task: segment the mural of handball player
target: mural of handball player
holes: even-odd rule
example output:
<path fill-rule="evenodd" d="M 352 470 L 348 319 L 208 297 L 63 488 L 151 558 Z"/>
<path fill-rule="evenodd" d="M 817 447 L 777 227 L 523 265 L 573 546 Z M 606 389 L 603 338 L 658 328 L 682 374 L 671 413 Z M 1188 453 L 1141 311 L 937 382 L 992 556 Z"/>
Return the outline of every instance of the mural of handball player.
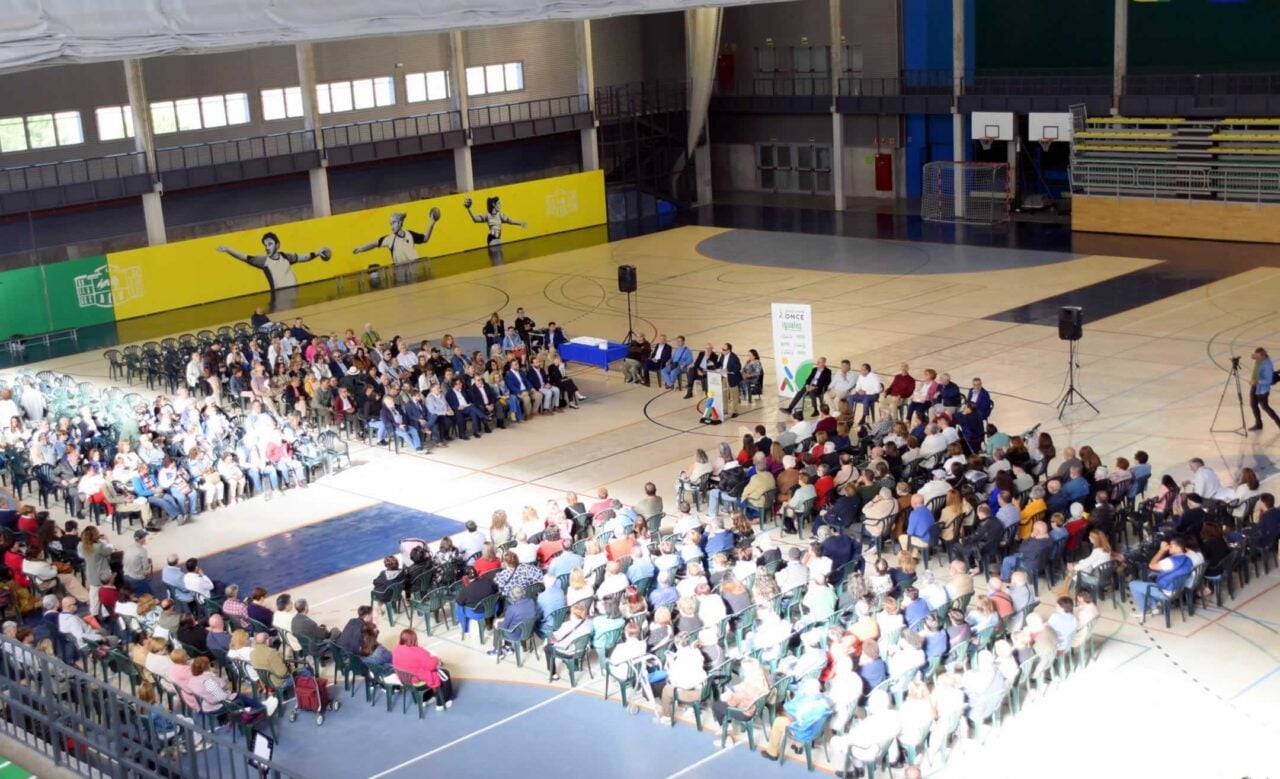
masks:
<path fill-rule="evenodd" d="M 425 232 L 421 233 L 405 229 L 404 226 L 407 216 L 404 212 L 395 212 L 391 214 L 389 220 L 391 232 L 378 239 L 354 248 L 352 254 L 358 254 L 378 248 L 387 248 L 394 265 L 412 265 L 420 259 L 415 246 L 429 242 L 436 225 L 442 216 L 440 210 L 433 207 L 429 213 L 429 219 Z"/>
<path fill-rule="evenodd" d="M 322 247 L 314 251 L 303 254 L 280 251 L 280 238 L 273 232 L 266 232 L 261 239 L 265 254 L 249 255 L 223 245 L 218 246 L 217 250 L 263 271 L 273 292 L 298 286 L 299 282 L 292 269 L 292 265 L 319 259 L 327 262 L 333 256 L 329 247 Z"/>
<path fill-rule="evenodd" d="M 487 197 L 485 214 L 477 214 L 472 211 L 473 200 L 469 197 L 465 198 L 463 204 L 473 222 L 487 224 L 488 229 L 487 244 L 492 264 L 497 265 L 502 264 L 503 260 L 502 247 L 502 229 L 504 224 L 514 225 L 523 228 L 528 228 L 528 223 L 517 220 L 507 216 L 502 212 L 500 198 L 496 196 Z"/>

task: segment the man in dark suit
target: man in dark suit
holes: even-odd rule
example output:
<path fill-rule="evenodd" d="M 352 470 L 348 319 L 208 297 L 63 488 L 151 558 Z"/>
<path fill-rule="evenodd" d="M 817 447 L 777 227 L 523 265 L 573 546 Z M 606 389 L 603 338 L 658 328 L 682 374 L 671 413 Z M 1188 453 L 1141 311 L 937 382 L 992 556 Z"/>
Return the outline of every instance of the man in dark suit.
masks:
<path fill-rule="evenodd" d="M 408 426 L 418 432 L 421 441 L 426 442 L 431 436 L 430 416 L 422 392 L 415 389 L 410 394 L 410 398 L 404 406 L 404 415 Z"/>
<path fill-rule="evenodd" d="M 818 357 L 805 385 L 796 393 L 785 411 L 792 413 L 797 405 L 801 405 L 801 414 L 804 409 L 803 403 L 807 399 L 811 399 L 814 406 L 814 412 L 813 416 L 817 417 L 822 400 L 831 382 L 831 370 L 827 367 L 825 357 Z"/>
<path fill-rule="evenodd" d="M 533 389 L 521 369 L 521 361 L 517 358 L 512 360 L 504 376 L 504 382 L 509 392 L 509 403 L 520 405 L 522 412 L 520 416 L 522 420 L 530 417 L 535 407 L 540 407 L 541 403 L 537 390 Z"/>
<path fill-rule="evenodd" d="M 975 377 L 972 381 L 972 386 L 967 395 L 967 400 L 972 403 L 981 419 L 985 422 L 989 417 L 993 408 L 993 402 L 988 391 L 983 387 L 981 378 Z"/>
<path fill-rule="evenodd" d="M 994 515 L 988 504 L 984 502 L 977 507 L 978 523 L 976 529 L 968 538 L 957 543 L 953 549 L 954 558 L 962 560 L 969 564 L 981 564 L 984 556 L 992 554 L 1005 535 L 1006 530 L 999 518 Z"/>
<path fill-rule="evenodd" d="M 545 338 L 545 344 L 548 349 L 558 350 L 559 347 L 568 341 L 567 337 L 554 321 L 548 322 Z"/>
<path fill-rule="evenodd" d="M 687 380 L 687 391 L 684 399 L 691 399 L 695 381 L 700 385 L 704 395 L 706 394 L 706 377 L 709 372 L 716 370 L 719 366 L 719 356 L 715 353 L 713 345 L 708 342 L 702 352 L 697 355 L 688 369 Z"/>
<path fill-rule="evenodd" d="M 766 456 L 770 455 L 773 441 L 768 435 L 765 425 L 756 425 L 754 429 L 757 451 L 764 453 Z"/>
<path fill-rule="evenodd" d="M 467 418 L 471 420 L 473 429 L 476 437 L 480 437 L 484 431 L 485 414 L 475 406 L 460 377 L 455 377 L 451 388 L 446 394 L 446 399 L 455 416 L 458 436 L 463 439 L 467 438 L 465 425 Z"/>
<path fill-rule="evenodd" d="M 731 419 L 738 417 L 739 395 L 739 389 L 742 382 L 742 367 L 740 358 L 733 352 L 732 344 L 726 342 L 722 348 L 720 363 L 720 371 L 725 379 L 724 396 L 725 410 Z"/>
<path fill-rule="evenodd" d="M 665 367 L 672 357 L 672 347 L 668 344 L 666 334 L 660 334 L 653 345 L 649 360 L 643 365 L 642 381 L 645 386 L 650 386 L 651 382 L 650 372 L 659 372 Z"/>
<path fill-rule="evenodd" d="M 497 424 L 499 428 L 505 429 L 506 423 L 506 415 L 503 411 L 497 396 L 487 385 L 482 376 L 475 376 L 469 388 L 471 402 L 483 412 L 488 422 Z"/>

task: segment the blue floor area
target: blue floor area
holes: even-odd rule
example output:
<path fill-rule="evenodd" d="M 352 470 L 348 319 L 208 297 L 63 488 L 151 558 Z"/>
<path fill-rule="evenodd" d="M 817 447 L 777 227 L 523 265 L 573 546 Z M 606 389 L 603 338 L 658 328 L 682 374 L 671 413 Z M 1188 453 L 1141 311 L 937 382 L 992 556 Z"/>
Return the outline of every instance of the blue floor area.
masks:
<path fill-rule="evenodd" d="M 338 695 L 344 706 L 317 730 L 313 719 L 304 715 L 295 723 L 281 722 L 281 738 L 273 758 L 281 767 L 308 777 L 381 777 L 395 779 L 428 776 L 469 776 L 487 772 L 514 772 L 524 776 L 556 775 L 564 779 L 593 779 L 604 774 L 614 779 L 659 779 L 679 773 L 681 777 L 743 776 L 770 766 L 775 774 L 780 770 L 776 762 L 768 764 L 742 744 L 696 767 L 690 767 L 717 754 L 719 747 L 712 733 L 696 733 L 691 726 L 658 727 L 647 712 L 629 716 L 615 696 L 607 702 L 593 695 L 519 684 L 457 680 L 456 701 L 447 713 L 436 712 L 429 704 L 425 719 L 419 720 L 413 708 L 402 714 L 399 701 L 389 714 L 381 697 L 373 708 L 365 703 L 363 690 Z M 804 773 L 803 764 L 787 763 L 783 773 L 794 776 Z"/>
<path fill-rule="evenodd" d="M 1010 249 L 949 244 L 884 240 L 841 236 L 747 230 L 731 230 L 703 240 L 696 247 L 701 255 L 727 262 L 772 267 L 796 267 L 814 270 L 851 273 L 894 274 L 926 273 L 936 274 L 996 271 L 1059 263 L 1076 259 L 1079 255 L 1024 249 Z"/>
<path fill-rule="evenodd" d="M 381 558 L 394 549 L 395 540 L 402 538 L 419 538 L 431 541 L 460 532 L 464 526 L 460 522 L 391 503 L 380 503 L 375 505 L 245 544 L 201 558 L 201 567 L 212 578 L 229 583 L 239 583 L 244 592 L 260 585 L 270 593 L 280 593 Z M 163 587 L 158 576 L 153 581 Z"/>

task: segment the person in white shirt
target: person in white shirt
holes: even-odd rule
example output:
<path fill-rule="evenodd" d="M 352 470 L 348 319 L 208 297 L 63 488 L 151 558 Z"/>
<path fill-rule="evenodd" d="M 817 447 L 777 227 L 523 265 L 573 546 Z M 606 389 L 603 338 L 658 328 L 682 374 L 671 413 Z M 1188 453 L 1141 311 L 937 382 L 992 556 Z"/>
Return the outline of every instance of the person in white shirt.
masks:
<path fill-rule="evenodd" d="M 198 558 L 189 558 L 185 564 L 186 572 L 183 577 L 183 588 L 194 593 L 202 599 L 208 599 L 211 595 L 215 585 L 210 578 L 206 576 L 199 566 Z"/>
<path fill-rule="evenodd" d="M 454 544 L 464 561 L 480 553 L 484 545 L 488 540 L 487 534 L 483 531 L 479 530 L 477 524 L 473 521 L 468 521 L 465 526 L 465 531 L 456 538 Z"/>
<path fill-rule="evenodd" d="M 925 429 L 926 435 L 919 448 L 919 456 L 923 458 L 942 453 L 946 451 L 948 443 L 943 436 L 941 429 L 937 423 L 931 423 Z"/>
<path fill-rule="evenodd" d="M 875 418 L 875 406 L 878 402 L 883 389 L 883 383 L 876 373 L 872 371 L 869 364 L 863 363 L 860 367 L 858 376 L 852 392 L 849 396 L 851 406 L 859 405 L 863 408 L 862 423 Z"/>
<path fill-rule="evenodd" d="M 945 470 L 941 469 L 936 469 L 931 473 L 932 479 L 920 488 L 919 493 L 924 500 L 926 507 L 931 500 L 947 495 L 951 488 L 950 484 L 946 480 L 947 474 Z"/>
<path fill-rule="evenodd" d="M 838 371 L 833 372 L 831 381 L 826 396 L 828 405 L 832 408 L 837 408 L 840 400 L 845 399 L 853 390 L 858 377 L 851 369 L 851 364 L 849 360 L 842 360 Z"/>
<path fill-rule="evenodd" d="M 1191 483 L 1192 487 L 1191 491 L 1205 498 L 1224 500 L 1231 500 L 1235 495 L 1230 489 L 1222 487 L 1221 480 L 1213 469 L 1205 465 L 1203 460 L 1197 457 L 1190 460 L 1189 464 L 1193 479 L 1183 484 Z"/>
<path fill-rule="evenodd" d="M 813 437 L 816 426 L 813 422 L 805 418 L 802 414 L 797 413 L 792 416 L 797 421 L 791 427 L 788 432 L 795 436 L 794 440 L 799 444 Z"/>
<path fill-rule="evenodd" d="M 954 443 L 958 443 L 960 439 L 958 429 L 951 425 L 950 420 L 946 417 L 940 417 L 938 423 L 939 430 L 947 447 Z"/>
<path fill-rule="evenodd" d="M 58 631 L 69 639 L 78 650 L 103 642 L 104 638 L 97 632 L 92 629 L 76 614 L 78 603 L 74 597 L 68 596 L 62 599 L 61 606 L 62 610 L 58 618 Z"/>

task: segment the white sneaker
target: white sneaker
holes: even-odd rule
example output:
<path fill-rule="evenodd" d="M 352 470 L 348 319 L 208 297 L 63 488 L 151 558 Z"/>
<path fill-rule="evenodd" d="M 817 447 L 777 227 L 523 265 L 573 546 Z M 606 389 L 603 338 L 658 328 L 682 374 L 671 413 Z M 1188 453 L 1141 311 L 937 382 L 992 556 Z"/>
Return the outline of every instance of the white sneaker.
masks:
<path fill-rule="evenodd" d="M 449 700 L 445 702 L 444 706 L 445 710 L 447 710 L 451 708 L 452 704 L 452 700 Z"/>

